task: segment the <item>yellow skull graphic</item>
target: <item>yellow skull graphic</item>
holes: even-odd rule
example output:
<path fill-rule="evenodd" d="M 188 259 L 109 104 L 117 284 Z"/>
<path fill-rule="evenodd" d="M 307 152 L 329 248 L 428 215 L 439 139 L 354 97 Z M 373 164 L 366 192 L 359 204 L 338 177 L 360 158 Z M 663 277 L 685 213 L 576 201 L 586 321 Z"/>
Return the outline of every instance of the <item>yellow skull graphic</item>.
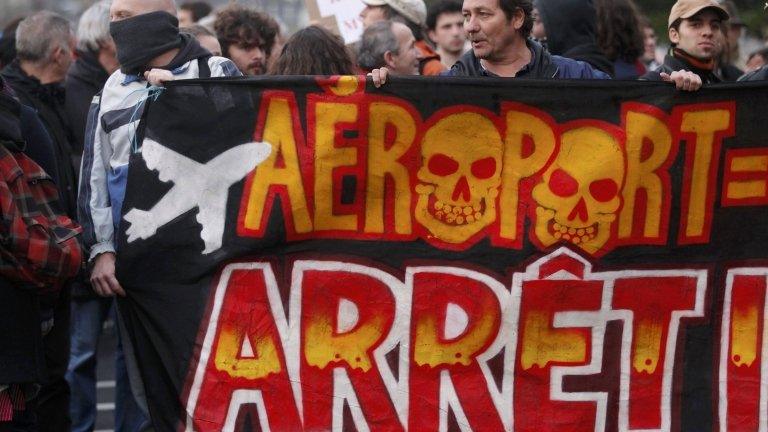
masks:
<path fill-rule="evenodd" d="M 471 112 L 464 112 L 449 115 L 439 121 L 427 131 L 423 139 L 421 149 L 423 164 L 417 174 L 420 184 L 416 186 L 418 197 L 415 218 L 433 235 L 444 242 L 457 244 L 464 242 L 496 220 L 496 199 L 501 176 L 502 139 L 494 123 L 483 115 Z"/>
<path fill-rule="evenodd" d="M 532 195 L 537 204 L 535 234 L 542 245 L 547 246 L 563 240 L 576 245 L 591 254 L 598 253 L 610 238 L 613 224 L 621 204 L 621 192 L 625 175 L 625 158 L 622 148 L 613 135 L 597 127 L 580 127 L 566 132 L 562 135 L 560 150 L 555 160 L 543 175 L 543 182 L 534 187 Z"/>

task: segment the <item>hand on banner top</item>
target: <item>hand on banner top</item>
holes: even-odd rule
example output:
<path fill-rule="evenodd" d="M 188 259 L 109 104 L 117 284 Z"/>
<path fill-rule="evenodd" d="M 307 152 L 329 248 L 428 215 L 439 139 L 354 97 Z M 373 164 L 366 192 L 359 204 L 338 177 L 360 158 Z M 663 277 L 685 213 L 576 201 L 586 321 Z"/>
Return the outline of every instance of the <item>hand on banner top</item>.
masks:
<path fill-rule="evenodd" d="M 679 71 L 675 71 L 670 74 L 663 72 L 659 73 L 663 81 L 673 83 L 675 84 L 678 90 L 691 91 L 696 91 L 700 89 L 702 85 L 702 79 L 696 74 L 686 70 Z"/>
<path fill-rule="evenodd" d="M 170 71 L 162 69 L 154 68 L 144 73 L 145 78 L 151 85 L 156 86 L 162 86 L 165 81 L 171 81 L 175 79 L 173 75 Z"/>
<path fill-rule="evenodd" d="M 378 69 L 374 69 L 367 75 L 372 77 L 373 83 L 376 88 L 380 87 L 386 83 L 389 72 L 386 66 Z"/>

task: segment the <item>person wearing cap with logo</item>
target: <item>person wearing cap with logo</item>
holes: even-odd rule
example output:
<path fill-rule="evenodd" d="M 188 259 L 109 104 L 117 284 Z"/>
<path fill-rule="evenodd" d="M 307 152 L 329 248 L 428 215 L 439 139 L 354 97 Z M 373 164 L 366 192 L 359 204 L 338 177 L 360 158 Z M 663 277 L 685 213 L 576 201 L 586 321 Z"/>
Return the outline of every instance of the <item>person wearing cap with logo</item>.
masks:
<path fill-rule="evenodd" d="M 715 72 L 716 63 L 715 58 L 718 53 L 718 38 L 722 36 L 723 24 L 729 17 L 728 13 L 721 5 L 714 0 L 679 0 L 672 8 L 668 21 L 668 34 L 672 46 L 661 67 L 644 75 L 641 79 L 656 81 L 663 80 L 668 81 L 675 71 L 690 71 L 694 73 L 699 82 L 685 80 L 681 83 L 676 82 L 678 89 L 687 90 L 696 90 L 704 83 L 716 83 L 722 81 Z"/>
<path fill-rule="evenodd" d="M 427 9 L 423 0 L 362 0 L 366 7 L 361 13 L 364 29 L 377 22 L 388 20 L 401 22 L 410 28 L 416 40 L 415 46 L 419 52 L 419 74 L 429 76 L 438 75 L 447 69 L 440 61 L 440 57 L 425 39 L 424 27 L 427 15 Z"/>

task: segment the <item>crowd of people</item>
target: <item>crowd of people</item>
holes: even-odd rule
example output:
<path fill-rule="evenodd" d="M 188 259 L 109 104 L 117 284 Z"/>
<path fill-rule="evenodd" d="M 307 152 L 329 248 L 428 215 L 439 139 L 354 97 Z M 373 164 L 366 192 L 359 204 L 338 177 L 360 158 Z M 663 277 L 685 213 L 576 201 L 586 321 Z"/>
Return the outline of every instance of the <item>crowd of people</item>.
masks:
<path fill-rule="evenodd" d="M 640 79 L 672 82 L 679 90 L 696 91 L 704 84 L 741 80 L 765 80 L 768 69 L 768 48 L 750 54 L 743 65 L 739 64 L 738 38 L 745 27 L 731 1 L 678 0 L 670 10 L 667 29 L 671 48 L 663 59 L 657 59 L 655 31 L 631 0 L 434 0 L 428 9 L 423 0 L 364 0 L 362 38 L 350 47 L 327 28 L 313 24 L 288 36 L 274 18 L 258 10 L 234 4 L 215 10 L 202 1 L 178 5 L 172 0 L 100 0 L 82 14 L 76 27 L 59 14 L 43 10 L 8 24 L 0 43 L 0 241 L 0 431 L 86 431 L 94 429 L 96 413 L 96 349 L 103 323 L 114 315 L 114 297 L 127 295 L 115 275 L 115 233 L 126 185 L 133 130 L 144 106 L 143 90 L 176 79 L 265 75 L 336 75 L 369 74 L 376 86 L 386 85 L 387 76 L 404 75 L 546 79 Z M 129 339 L 119 338 L 116 363 L 116 431 L 140 431 L 151 427 Z"/>

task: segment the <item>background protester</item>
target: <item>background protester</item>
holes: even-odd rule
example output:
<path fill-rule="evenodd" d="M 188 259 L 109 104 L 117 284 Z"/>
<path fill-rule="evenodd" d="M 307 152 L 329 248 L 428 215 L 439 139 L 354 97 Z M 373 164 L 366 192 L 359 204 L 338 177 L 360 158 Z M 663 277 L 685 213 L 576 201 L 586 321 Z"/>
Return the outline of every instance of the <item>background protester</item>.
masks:
<path fill-rule="evenodd" d="M 210 52 L 213 56 L 222 56 L 222 49 L 220 44 L 214 33 L 210 31 L 204 26 L 195 24 L 188 27 L 180 27 L 181 32 L 190 34 L 195 37 L 199 44 Z"/>
<path fill-rule="evenodd" d="M 661 67 L 644 75 L 642 79 L 653 80 L 662 80 L 662 74 L 669 74 L 673 71 L 682 70 L 687 70 L 696 74 L 703 83 L 716 83 L 722 81 L 715 73 L 717 49 L 718 44 L 717 39 L 722 30 L 723 22 L 728 19 L 728 14 L 722 6 L 713 0 L 679 0 L 672 7 L 668 20 L 668 34 L 672 46 Z"/>
<path fill-rule="evenodd" d="M 432 3 L 428 10 L 426 24 L 430 40 L 435 44 L 437 52 L 443 65 L 450 68 L 466 50 L 467 41 L 465 33 L 463 29 L 462 0 L 439 0 Z"/>
<path fill-rule="evenodd" d="M 750 72 L 754 71 L 767 64 L 768 64 L 768 48 L 763 48 L 750 54 L 747 61 L 747 68 L 746 72 Z"/>
<path fill-rule="evenodd" d="M 51 12 L 42 11 L 28 17 L 19 24 L 16 34 L 17 58 L 3 70 L 2 75 L 23 104 L 33 107 L 39 114 L 54 145 L 56 178 L 59 186 L 59 203 L 64 213 L 73 219 L 76 213 L 76 164 L 75 139 L 69 124 L 65 104 L 63 81 L 72 62 L 75 40 L 68 21 L 59 15 Z M 55 304 L 41 305 L 41 313 L 53 318 L 53 327 L 44 338 L 45 359 L 47 374 L 44 384 L 32 405 L 38 414 L 40 431 L 59 431 L 68 430 L 70 426 L 69 406 L 70 402 L 70 388 L 65 378 L 69 357 L 70 296 L 69 287 L 65 287 Z"/>
<path fill-rule="evenodd" d="M 181 4 L 178 9 L 178 18 L 180 27 L 189 27 L 199 22 L 203 18 L 209 15 L 212 11 L 211 5 L 204 1 L 193 1 L 191 2 L 186 2 Z"/>
<path fill-rule="evenodd" d="M 115 45 L 109 33 L 109 0 L 103 0 L 94 4 L 82 14 L 78 24 L 76 52 L 77 58 L 68 71 L 65 83 L 66 95 L 66 109 L 75 139 L 75 150 L 78 154 L 82 154 L 83 144 L 88 111 L 93 98 L 102 88 L 108 77 L 119 68 Z"/>
<path fill-rule="evenodd" d="M 415 45 L 419 52 L 419 74 L 427 76 L 438 75 L 447 69 L 441 62 L 439 55 L 426 40 L 424 28 L 427 15 L 427 8 L 423 0 L 362 0 L 366 7 L 361 14 L 364 29 L 377 22 L 385 20 L 397 21 L 407 26 L 415 39 Z"/>
<path fill-rule="evenodd" d="M 717 48 L 717 53 L 715 57 L 715 74 L 724 82 L 732 82 L 737 81 L 739 77 L 743 75 L 744 71 L 736 63 L 741 63 L 741 57 L 740 53 L 739 42 L 745 26 L 739 15 L 735 4 L 729 0 L 721 2 L 721 4 L 729 14 L 729 20 L 722 22 L 722 31 L 716 34 Z"/>
<path fill-rule="evenodd" d="M 613 65 L 596 43 L 597 19 L 595 8 L 591 0 L 539 0 L 536 4 L 546 35 L 547 48 L 551 54 L 586 62 L 596 69 L 613 76 Z"/>
<path fill-rule="evenodd" d="M 728 49 L 723 54 L 723 60 L 724 64 L 732 65 L 734 69 L 743 70 L 746 65 L 741 50 L 741 40 L 745 33 L 747 28 L 746 24 L 742 18 L 737 6 L 732 0 L 719 1 L 729 15 L 728 21 L 724 23 L 723 32 L 726 36 Z"/>
<path fill-rule="evenodd" d="M 36 430 L 36 419 L 34 411 L 25 403 L 37 394 L 39 386 L 45 379 L 45 366 L 41 327 L 41 318 L 37 290 L 22 286 L 7 275 L 0 275 L 0 347 L 0 362 L 3 366 L 0 370 L 0 406 L 7 407 L 0 411 L 0 432 Z M 19 151 L 24 148 L 41 150 L 49 168 L 53 167 L 53 148 L 47 133 L 32 109 L 22 105 L 12 97 L 11 91 L 0 77 L 0 148 Z M 3 238 L 10 238 L 12 234 L 10 225 L 2 224 L 0 228 Z M 26 126 L 23 118 L 26 113 Z"/>
<path fill-rule="evenodd" d="M 347 49 L 340 38 L 322 27 L 316 26 L 310 26 L 297 32 L 289 38 L 271 70 L 272 75 L 354 75 L 358 72 Z"/>
<path fill-rule="evenodd" d="M 16 57 L 16 51 L 15 44 L 16 40 L 15 35 L 18 24 L 22 21 L 24 17 L 20 17 L 13 20 L 5 26 L 2 31 L 2 35 L 0 38 L 0 69 L 1 69 L 10 64 Z"/>
<path fill-rule="evenodd" d="M 637 9 L 632 0 L 594 0 L 597 18 L 597 32 L 596 39 L 598 45 L 613 64 L 614 79 L 627 80 L 636 80 L 647 71 L 640 59 L 644 51 L 644 39 Z"/>
<path fill-rule="evenodd" d="M 357 58 L 359 67 L 365 72 L 386 67 L 394 75 L 419 75 L 419 51 L 415 46 L 415 39 L 409 28 L 400 22 L 392 21 L 379 21 L 369 26 L 363 33 Z"/>
<path fill-rule="evenodd" d="M 656 53 L 658 40 L 654 28 L 645 16 L 640 16 L 640 25 L 643 33 L 644 41 L 644 49 L 641 59 L 647 71 L 651 71 L 659 68 L 661 65 Z"/>
<path fill-rule="evenodd" d="M 252 76 L 266 73 L 267 61 L 273 49 L 279 28 L 275 20 L 268 15 L 253 9 L 233 4 L 219 12 L 214 23 L 215 31 L 222 48 L 223 55 L 232 60 L 243 74 Z"/>
<path fill-rule="evenodd" d="M 725 30 L 728 26 L 727 21 L 723 25 L 724 31 L 717 33 L 715 38 L 716 44 L 716 53 L 714 57 L 715 64 L 714 73 L 719 77 L 722 82 L 733 82 L 738 80 L 738 78 L 742 76 L 744 72 L 733 64 L 729 62 L 730 56 L 730 42 L 727 35 L 725 34 Z"/>

